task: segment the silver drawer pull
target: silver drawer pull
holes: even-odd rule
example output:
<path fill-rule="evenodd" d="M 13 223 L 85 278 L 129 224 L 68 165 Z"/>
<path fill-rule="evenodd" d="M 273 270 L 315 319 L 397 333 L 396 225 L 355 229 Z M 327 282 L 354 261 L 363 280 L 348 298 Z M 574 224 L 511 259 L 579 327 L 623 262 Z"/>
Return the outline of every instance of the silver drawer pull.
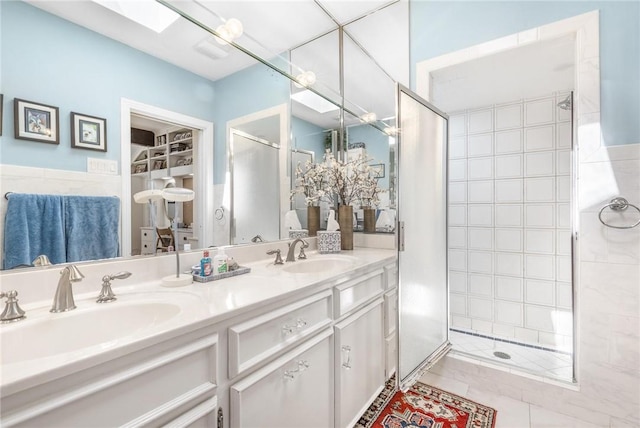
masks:
<path fill-rule="evenodd" d="M 347 361 L 346 362 L 342 364 L 342 367 L 348 370 L 352 369 L 350 357 L 351 347 L 345 345 L 341 347 L 341 349 L 343 353 L 346 352 Z"/>
<path fill-rule="evenodd" d="M 285 370 L 283 375 L 283 379 L 289 381 L 294 380 L 296 376 L 300 374 L 306 370 L 309 369 L 310 365 L 308 361 L 304 360 L 299 360 L 297 363 L 297 368 L 295 369 L 289 370 Z"/>
<path fill-rule="evenodd" d="M 293 334 L 294 332 L 303 328 L 307 325 L 306 321 L 300 318 L 298 318 L 295 325 L 287 325 L 285 324 L 282 328 L 282 330 L 285 335 L 289 334 Z"/>

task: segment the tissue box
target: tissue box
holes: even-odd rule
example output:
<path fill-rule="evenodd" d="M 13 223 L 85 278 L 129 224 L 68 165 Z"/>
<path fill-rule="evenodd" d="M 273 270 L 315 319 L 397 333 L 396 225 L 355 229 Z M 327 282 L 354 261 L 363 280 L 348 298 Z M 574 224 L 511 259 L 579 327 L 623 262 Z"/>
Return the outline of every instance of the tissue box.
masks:
<path fill-rule="evenodd" d="M 303 238 L 308 238 L 308 230 L 306 229 L 290 229 L 289 232 L 289 237 L 290 239 Z"/>
<path fill-rule="evenodd" d="M 322 254 L 335 253 L 339 253 L 341 250 L 341 242 L 340 231 L 317 231 L 317 243 L 318 251 Z"/>

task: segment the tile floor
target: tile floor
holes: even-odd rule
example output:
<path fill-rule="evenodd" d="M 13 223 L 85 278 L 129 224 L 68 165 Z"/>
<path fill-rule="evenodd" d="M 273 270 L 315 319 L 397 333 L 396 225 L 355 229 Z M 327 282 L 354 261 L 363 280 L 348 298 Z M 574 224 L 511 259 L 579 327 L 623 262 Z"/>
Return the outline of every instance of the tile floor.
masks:
<path fill-rule="evenodd" d="M 472 387 L 463 382 L 429 373 L 426 373 L 420 380 L 420 382 L 448 391 L 493 408 L 497 411 L 497 415 L 495 428 L 600 428 L 587 422 L 514 399 L 510 397 Z"/>
<path fill-rule="evenodd" d="M 487 338 L 475 336 L 454 331 L 450 331 L 449 339 L 453 346 L 453 350 L 461 354 L 474 357 L 504 365 L 535 375 L 568 382 L 572 382 L 572 356 L 568 354 L 527 347 L 520 345 L 498 341 Z M 497 351 L 511 355 L 510 359 L 499 358 L 493 354 Z"/>

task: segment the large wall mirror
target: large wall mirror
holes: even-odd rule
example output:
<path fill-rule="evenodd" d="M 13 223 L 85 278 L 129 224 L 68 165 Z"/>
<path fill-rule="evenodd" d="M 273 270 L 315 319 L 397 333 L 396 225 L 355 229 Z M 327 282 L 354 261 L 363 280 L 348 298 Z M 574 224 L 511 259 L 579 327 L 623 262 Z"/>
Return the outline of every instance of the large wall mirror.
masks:
<path fill-rule="evenodd" d="M 338 150 L 338 139 L 366 141 L 373 157 L 385 172 L 380 182 L 392 188 L 394 166 L 390 163 L 389 150 L 392 141 L 385 129 L 394 127 L 393 115 L 381 109 L 375 124 L 363 123 L 357 105 L 373 110 L 359 90 L 351 90 L 352 100 L 343 101 L 350 91 L 349 79 L 343 76 L 344 94 L 340 93 L 340 39 L 344 45 L 344 66 L 349 54 L 372 61 L 357 42 L 351 43 L 338 27 L 346 21 L 333 21 L 316 2 L 293 2 L 306 23 L 304 32 L 295 29 L 302 26 L 280 22 L 277 2 L 263 3 L 260 12 L 225 2 L 210 3 L 209 10 L 192 1 L 169 4 L 183 13 L 161 33 L 157 34 L 93 2 L 2 1 L 2 71 L 3 81 L 2 192 L 94 195 L 119 197 L 122 205 L 119 234 L 123 257 L 156 253 L 155 227 L 167 226 L 164 203 L 136 203 L 132 196 L 142 190 L 164 188 L 168 182 L 195 190 L 196 198 L 172 214 L 181 220 L 175 244 L 198 248 L 287 238 L 281 223 L 288 209 L 305 209 L 289 197 L 294 165 L 299 161 L 321 161 L 326 149 Z M 59 145 L 13 138 L 13 98 L 28 100 L 59 108 Z M 72 111 L 105 119 L 107 151 L 96 151 L 71 147 L 70 123 Z M 48 39 L 53 49 L 45 67 L 37 56 L 29 55 L 17 41 L 29 38 Z M 242 207 L 254 191 L 274 210 L 269 220 L 244 230 L 242 223 L 261 214 L 254 204 Z M 223 45 L 214 34 L 233 17 L 243 22 L 243 35 Z M 295 80 L 311 70 L 315 81 L 307 86 Z M 384 208 L 394 209 L 393 192 L 389 192 Z M 255 156 L 272 160 L 266 165 L 255 163 Z M 4 221 L 8 200 L 2 199 L 1 214 Z M 252 173 L 259 172 L 272 180 L 256 180 Z M 343 103 L 352 113 L 342 114 Z M 4 247 L 15 244 L 4 239 Z"/>

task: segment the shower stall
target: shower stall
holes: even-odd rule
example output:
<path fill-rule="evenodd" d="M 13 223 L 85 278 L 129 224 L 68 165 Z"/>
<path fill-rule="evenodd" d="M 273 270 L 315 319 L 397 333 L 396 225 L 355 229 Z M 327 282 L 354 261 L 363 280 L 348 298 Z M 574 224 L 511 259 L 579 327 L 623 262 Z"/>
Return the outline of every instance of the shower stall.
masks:
<path fill-rule="evenodd" d="M 529 373 L 569 381 L 573 380 L 572 207 L 572 147 L 572 92 L 563 91 L 450 113 L 448 223 L 449 233 L 450 337 L 454 350 L 480 359 L 510 366 Z"/>

